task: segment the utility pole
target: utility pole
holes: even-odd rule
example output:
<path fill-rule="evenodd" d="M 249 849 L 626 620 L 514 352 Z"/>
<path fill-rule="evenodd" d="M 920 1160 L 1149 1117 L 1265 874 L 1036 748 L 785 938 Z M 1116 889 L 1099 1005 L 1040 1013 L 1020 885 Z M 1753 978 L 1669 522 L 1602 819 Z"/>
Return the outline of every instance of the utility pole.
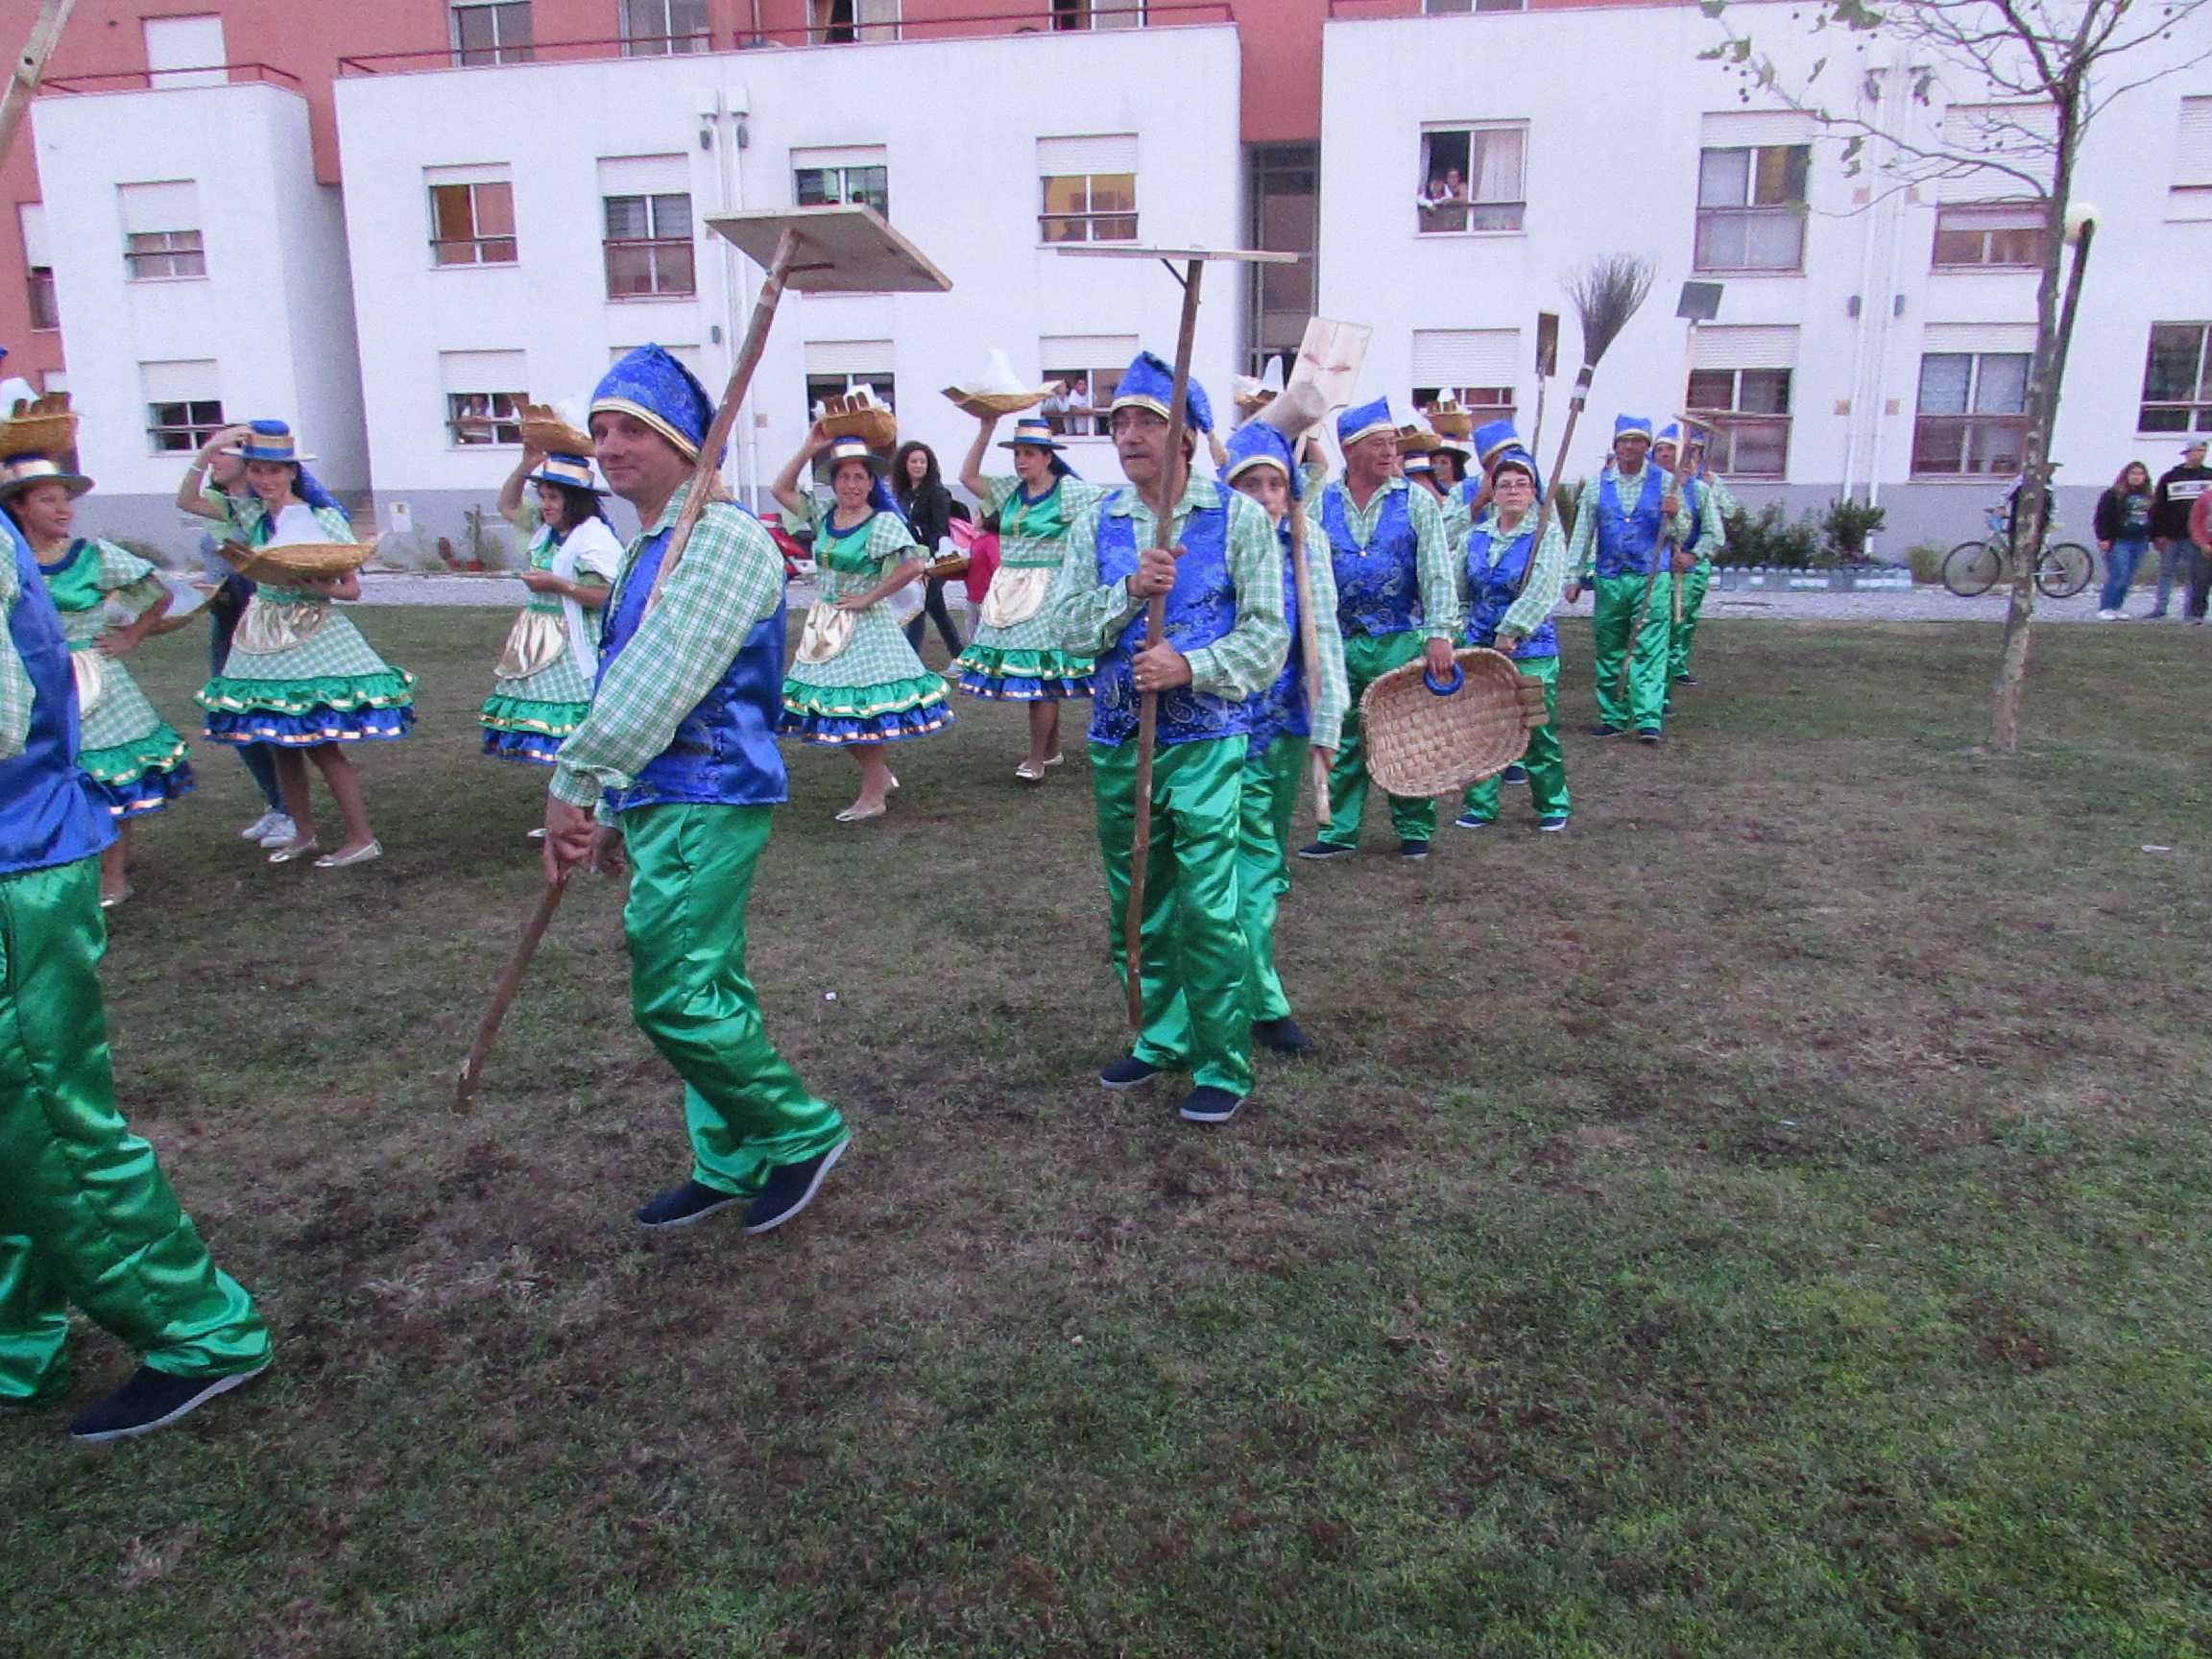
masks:
<path fill-rule="evenodd" d="M 41 0 L 37 15 L 34 20 L 26 43 L 12 64 L 6 85 L 0 88 L 0 159 L 4 159 L 15 132 L 38 88 L 47 60 L 55 49 L 75 0 Z"/>

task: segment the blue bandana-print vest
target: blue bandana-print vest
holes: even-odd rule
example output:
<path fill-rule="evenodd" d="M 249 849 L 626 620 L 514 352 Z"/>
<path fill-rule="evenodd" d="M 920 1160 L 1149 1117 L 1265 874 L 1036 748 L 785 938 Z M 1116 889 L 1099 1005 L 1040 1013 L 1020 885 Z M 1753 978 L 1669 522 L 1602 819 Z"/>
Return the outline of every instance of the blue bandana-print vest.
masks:
<path fill-rule="evenodd" d="M 672 803 L 751 805 L 777 805 L 787 800 L 787 773 L 774 734 L 781 711 L 786 610 L 781 598 L 774 613 L 752 627 L 722 677 L 682 720 L 669 746 L 642 768 L 631 785 L 611 795 L 614 810 Z M 667 547 L 669 531 L 653 536 L 632 564 L 603 625 L 599 661 L 600 684 L 639 629 Z"/>
<path fill-rule="evenodd" d="M 1667 476 L 1647 461 L 1637 481 L 1642 486 L 1633 509 L 1624 511 L 1619 494 L 1617 474 L 1609 468 L 1601 476 L 1598 506 L 1596 574 L 1601 577 L 1647 576 L 1656 568 L 1660 559 L 1660 541 L 1664 525 L 1663 502 Z"/>
<path fill-rule="evenodd" d="M 1338 617 L 1344 635 L 1383 636 L 1411 631 L 1421 626 L 1417 537 L 1411 521 L 1410 489 L 1391 491 L 1378 516 L 1370 541 L 1362 548 L 1351 530 L 1347 509 L 1348 493 L 1340 484 L 1330 487 L 1323 495 L 1322 524 L 1331 541 L 1333 567 L 1338 593 Z"/>
<path fill-rule="evenodd" d="M 1465 637 L 1469 644 L 1490 647 L 1524 581 L 1534 553 L 1536 514 L 1532 512 L 1524 519 L 1524 527 L 1508 541 L 1500 542 L 1485 526 L 1470 533 L 1464 558 L 1469 607 Z M 1555 622 L 1549 617 L 1512 653 L 1516 661 L 1557 656 Z"/>
<path fill-rule="evenodd" d="M 99 854 L 115 838 L 108 812 L 94 804 L 91 780 L 78 768 L 79 709 L 68 647 L 58 612 L 28 544 L 4 514 L 0 516 L 0 555 L 13 559 L 21 591 L 5 623 L 33 692 L 31 718 L 21 753 L 0 763 L 0 876 L 59 866 Z"/>
<path fill-rule="evenodd" d="M 1193 508 L 1184 524 L 1174 587 L 1166 599 L 1165 640 L 1186 656 L 1226 637 L 1236 625 L 1238 605 L 1225 552 L 1229 511 L 1224 507 Z M 1142 648 L 1146 632 L 1146 614 L 1140 610 L 1112 648 L 1095 660 L 1091 741 L 1116 747 L 1137 733 L 1141 703 L 1131 669 L 1131 654 Z M 1160 694 L 1156 739 L 1164 746 L 1247 734 L 1251 726 L 1251 704 L 1202 693 L 1187 685 Z M 1133 515 L 1113 512 L 1122 497 L 1118 494 L 1101 512 L 1096 550 L 1101 586 L 1121 583 L 1137 571 L 1140 556 Z"/>
<path fill-rule="evenodd" d="M 1279 736 L 1308 737 L 1310 733 L 1309 702 L 1304 682 L 1304 662 L 1300 640 L 1301 615 L 1299 607 L 1297 579 L 1287 520 L 1276 531 L 1284 552 L 1284 604 L 1290 643 L 1284 669 L 1273 684 L 1251 702 L 1250 753 L 1256 756 L 1264 752 Z M 1293 502 L 1291 512 L 1304 510 Z"/>

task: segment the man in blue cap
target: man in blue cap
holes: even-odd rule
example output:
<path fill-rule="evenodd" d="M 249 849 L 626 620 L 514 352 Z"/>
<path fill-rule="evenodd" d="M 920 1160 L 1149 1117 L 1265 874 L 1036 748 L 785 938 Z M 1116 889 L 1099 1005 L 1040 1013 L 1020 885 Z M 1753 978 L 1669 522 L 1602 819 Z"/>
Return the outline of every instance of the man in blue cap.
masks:
<path fill-rule="evenodd" d="M 1180 1109 L 1185 1120 L 1214 1124 L 1232 1118 L 1253 1088 L 1247 945 L 1238 916 L 1240 813 L 1255 699 L 1277 679 L 1288 649 L 1282 562 L 1267 516 L 1249 499 L 1190 467 L 1198 433 L 1212 431 L 1209 404 L 1195 382 L 1188 390 L 1183 455 L 1167 454 L 1173 375 L 1167 364 L 1146 351 L 1123 374 L 1110 410 L 1110 430 L 1128 485 L 1090 504 L 1072 522 L 1048 606 L 1059 648 L 1096 658 L 1090 736 L 1098 837 L 1106 873 L 1110 945 L 1117 973 L 1127 982 L 1123 929 L 1137 812 L 1137 736 L 1142 694 L 1159 697 L 1141 971 L 1143 1028 L 1132 1052 L 1098 1073 L 1107 1088 L 1133 1088 L 1188 1066 L 1195 1083 Z M 1146 646 L 1148 602 L 1166 599 L 1164 641 Z M 1155 547 L 1162 519 L 1169 523 L 1169 548 Z"/>
<path fill-rule="evenodd" d="M 1570 582 L 1565 598 L 1572 605 L 1587 586 L 1596 593 L 1593 628 L 1595 686 L 1599 721 L 1592 735 L 1613 737 L 1633 726 L 1640 740 L 1654 745 L 1662 740 L 1670 656 L 1671 602 L 1655 594 L 1641 628 L 1638 621 L 1649 582 L 1669 565 L 1668 545 L 1685 546 L 1690 523 L 1679 497 L 1669 492 L 1666 476 L 1649 462 L 1653 426 L 1648 417 L 1623 415 L 1617 418 L 1612 459 L 1581 489 L 1569 553 Z M 1623 661 L 1629 661 L 1626 698 L 1619 691 Z"/>
<path fill-rule="evenodd" d="M 107 939 L 99 902 L 98 856 L 115 831 L 78 763 L 79 713 L 64 630 L 26 540 L 0 513 L 0 1413 L 58 1401 L 68 1389 L 67 1341 L 71 1303 L 146 1358 L 123 1388 L 79 1414 L 70 1431 L 81 1442 L 111 1442 L 164 1427 L 267 1368 L 269 1334 L 250 1295 L 214 1264 L 146 1142 L 132 1132 L 116 1105 L 98 968 Z"/>
<path fill-rule="evenodd" d="M 563 745 L 548 790 L 545 847 L 547 879 L 561 881 L 587 864 L 613 873 L 626 859 L 634 872 L 625 916 L 637 1022 L 683 1079 L 693 1173 L 635 1213 L 648 1229 L 682 1227 L 743 1202 L 747 1233 L 763 1233 L 791 1219 L 809 1203 L 851 1138 L 838 1110 L 811 1094 L 766 1037 L 745 964 L 747 901 L 775 806 L 787 800 L 786 774 L 776 741 L 786 634 L 781 556 L 764 528 L 746 510 L 719 497 L 704 507 L 673 571 L 663 568 L 714 408 L 685 366 L 656 345 L 622 358 L 595 389 L 589 419 L 598 462 L 612 491 L 637 509 L 643 532 L 630 542 L 602 622 L 597 685 L 590 710 Z"/>
<path fill-rule="evenodd" d="M 1351 705 L 1331 776 L 1331 825 L 1298 855 L 1310 860 L 1348 856 L 1358 849 L 1369 784 L 1358 708 L 1367 687 L 1382 675 L 1421 658 L 1439 678 L 1452 673 L 1454 644 L 1461 626 L 1455 567 L 1438 501 L 1431 491 L 1396 475 L 1399 439 L 1385 397 L 1340 414 L 1336 432 L 1344 459 L 1344 475 L 1322 490 L 1313 515 L 1331 546 Z M 1434 800 L 1390 797 L 1389 808 L 1404 858 L 1426 857 L 1436 819 Z"/>
<path fill-rule="evenodd" d="M 1694 427 L 1682 464 L 1684 508 L 1691 521 L 1683 551 L 1691 561 L 1691 568 L 1679 572 L 1681 610 L 1670 628 L 1669 698 L 1674 685 L 1697 685 L 1698 682 L 1691 670 L 1691 657 L 1703 600 L 1710 587 L 1716 555 L 1726 545 L 1724 514 L 1735 510 L 1736 502 L 1722 484 L 1704 469 L 1704 437 Z M 1671 422 L 1659 432 L 1652 453 L 1653 465 L 1664 471 L 1673 472 L 1682 437 L 1679 423 Z"/>

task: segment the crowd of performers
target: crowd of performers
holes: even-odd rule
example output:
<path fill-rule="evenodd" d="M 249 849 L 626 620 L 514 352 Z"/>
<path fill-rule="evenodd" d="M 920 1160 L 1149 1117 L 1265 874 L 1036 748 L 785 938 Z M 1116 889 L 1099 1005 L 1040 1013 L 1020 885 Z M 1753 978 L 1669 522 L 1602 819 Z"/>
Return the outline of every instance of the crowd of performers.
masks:
<path fill-rule="evenodd" d="M 851 753 L 860 776 L 843 823 L 881 817 L 899 784 L 885 751 L 950 727 L 949 690 L 1029 706 L 1029 748 L 1016 775 L 1036 785 L 1060 759 L 1060 704 L 1084 700 L 1113 966 L 1127 987 L 1122 928 L 1137 813 L 1150 811 L 1138 1037 L 1096 1074 L 1112 1090 L 1189 1072 L 1181 1118 L 1220 1124 L 1253 1094 L 1254 1049 L 1309 1052 L 1274 960 L 1276 907 L 1289 885 L 1292 811 L 1310 748 L 1327 759 L 1333 822 L 1298 857 L 1334 859 L 1356 852 L 1368 793 L 1358 700 L 1377 677 L 1416 660 L 1444 675 L 1464 644 L 1507 652 L 1556 706 L 1559 595 L 1596 591 L 1599 734 L 1661 739 L 1670 695 L 1689 675 L 1698 583 L 1719 541 L 1723 488 L 1689 467 L 1675 494 L 1668 431 L 1624 416 L 1603 470 L 1581 489 L 1572 538 L 1540 521 L 1538 466 L 1507 421 L 1408 468 L 1385 399 L 1346 410 L 1335 426 L 1345 467 L 1334 481 L 1262 420 L 1219 439 L 1203 391 L 1189 388 L 1182 466 L 1169 453 L 1173 373 L 1150 352 L 1131 363 L 1108 412 L 1124 486 L 1082 481 L 1045 421 L 1016 424 L 1009 474 L 985 473 L 997 422 L 983 420 L 959 476 L 998 523 L 1004 550 L 973 637 L 945 676 L 928 672 L 885 602 L 926 567 L 874 450 L 814 431 L 772 485 L 778 502 L 813 539 L 820 592 L 786 662 L 786 572 L 768 529 L 718 491 L 669 558 L 714 411 L 706 390 L 665 350 L 646 346 L 614 365 L 590 400 L 591 455 L 527 454 L 498 502 L 527 542 L 529 604 L 515 623 L 481 713 L 487 754 L 549 768 L 541 854 L 549 882 L 589 869 L 630 876 L 624 917 L 637 1023 L 682 1078 L 690 1170 L 635 1213 L 643 1228 L 680 1228 L 734 1206 L 755 1234 L 797 1216 L 851 1142 L 838 1108 L 812 1094 L 768 1038 L 745 964 L 748 897 L 787 778 L 779 736 Z M 112 543 L 71 536 L 74 508 L 92 482 L 35 453 L 0 466 L 0 1410 L 43 1405 L 66 1391 L 67 1308 L 73 1303 L 145 1358 L 136 1374 L 70 1425 L 83 1441 L 115 1440 L 167 1425 L 267 1366 L 270 1337 L 248 1293 L 214 1265 L 152 1154 L 116 1110 L 97 970 L 107 938 L 102 910 L 128 898 L 129 829 L 192 788 L 186 747 L 122 665 L 174 602 L 156 568 Z M 238 751 L 268 808 L 246 831 L 276 862 L 338 869 L 380 855 L 352 745 L 403 738 L 413 722 L 413 676 L 387 663 L 333 604 L 360 596 L 351 575 L 278 588 L 231 578 L 210 603 L 216 644 L 201 704 L 204 737 Z M 283 422 L 263 421 L 219 432 L 194 460 L 178 501 L 248 549 L 354 540 Z M 1573 812 L 1561 743 L 1552 726 L 1536 732 L 1523 770 L 1540 830 L 1564 830 Z M 1427 854 L 1435 803 L 1389 800 L 1401 857 Z M 1140 705 L 1159 697 L 1150 801 L 1137 800 Z M 1495 779 L 1468 789 L 1455 822 L 1474 830 L 1497 819 L 1503 791 Z M 309 766 L 335 801 L 344 833 L 323 852 Z M 637 511 L 641 532 L 622 546 L 602 512 L 609 492 Z M 1646 591 L 1670 567 L 1687 575 L 1684 619 Z M 1317 675 L 1297 647 L 1302 548 Z M 1146 644 L 1146 609 L 1164 600 L 1164 640 Z M 804 478 L 826 459 L 830 495 L 819 501 Z M 1205 434 L 1217 468 L 1190 465 Z"/>

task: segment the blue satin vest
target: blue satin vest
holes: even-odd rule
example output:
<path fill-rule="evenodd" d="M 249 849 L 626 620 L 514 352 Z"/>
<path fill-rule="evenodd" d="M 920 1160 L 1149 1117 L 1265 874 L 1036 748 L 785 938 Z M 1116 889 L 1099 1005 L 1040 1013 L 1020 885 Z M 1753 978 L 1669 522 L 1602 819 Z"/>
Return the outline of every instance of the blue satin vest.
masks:
<path fill-rule="evenodd" d="M 1709 489 L 1695 478 L 1684 478 L 1683 493 L 1689 516 L 1690 526 L 1685 547 L 1695 547 L 1703 535 L 1705 515 L 1711 509 Z M 1709 564 L 1709 560 L 1701 557 L 1701 562 Z"/>
<path fill-rule="evenodd" d="M 1601 577 L 1648 576 L 1660 564 L 1660 541 L 1665 521 L 1662 506 L 1666 489 L 1666 475 L 1647 461 L 1640 477 L 1642 490 L 1633 510 L 1624 512 L 1617 490 L 1618 476 L 1609 469 L 1601 477 L 1598 508 L 1596 574 Z"/>
<path fill-rule="evenodd" d="M 78 768 L 79 713 L 68 646 L 55 607 L 29 546 L 9 517 L 0 514 L 21 590 L 7 622 L 11 639 L 31 683 L 34 706 L 22 754 L 0 762 L 0 877 L 68 864 L 100 854 L 116 836 L 110 815 L 94 800 L 92 781 Z"/>
<path fill-rule="evenodd" d="M 682 721 L 668 748 L 645 766 L 629 787 L 610 794 L 614 811 L 663 804 L 770 805 L 787 801 L 787 775 L 774 733 L 781 711 L 786 623 L 785 604 L 780 595 L 776 610 L 751 629 L 721 679 Z M 667 548 L 668 531 L 654 536 L 631 565 L 602 627 L 599 661 L 600 682 L 637 633 Z M 705 511 L 745 511 L 731 504 L 714 504 Z"/>
<path fill-rule="evenodd" d="M 1237 596 L 1226 558 L 1228 508 L 1193 508 L 1184 524 L 1174 587 L 1166 598 L 1164 638 L 1185 656 L 1214 643 L 1231 633 L 1237 621 Z M 1095 660 L 1090 741 L 1117 747 L 1137 733 L 1141 701 L 1131 671 L 1131 654 L 1142 648 L 1146 631 L 1145 613 L 1140 610 L 1112 648 Z M 1159 695 L 1157 742 L 1169 745 L 1245 735 L 1251 729 L 1251 702 L 1226 700 L 1184 685 Z M 1096 550 L 1101 586 L 1122 583 L 1137 570 L 1140 557 L 1133 516 L 1113 514 L 1111 497 L 1100 515 Z"/>
<path fill-rule="evenodd" d="M 1391 492 L 1377 518 L 1371 542 L 1362 550 L 1353 535 L 1347 514 L 1348 491 L 1334 485 L 1323 493 L 1322 523 L 1332 542 L 1333 568 L 1338 592 L 1338 617 L 1344 635 L 1383 636 L 1414 630 L 1422 625 L 1418 565 L 1418 541 L 1410 517 L 1410 488 Z"/>
<path fill-rule="evenodd" d="M 1261 755 L 1280 736 L 1310 737 L 1310 732 L 1309 704 L 1304 682 L 1297 576 L 1287 520 L 1276 531 L 1284 552 L 1284 604 L 1290 643 L 1283 671 L 1268 688 L 1251 701 L 1250 754 Z M 1303 511 L 1302 506 L 1293 501 L 1290 511 Z"/>
<path fill-rule="evenodd" d="M 1531 512 L 1525 520 L 1526 527 L 1501 547 L 1486 528 L 1471 531 L 1464 555 L 1468 596 L 1467 643 L 1490 647 L 1533 558 L 1536 513 Z M 1516 661 L 1557 656 L 1556 623 L 1549 616 L 1512 654 Z"/>

